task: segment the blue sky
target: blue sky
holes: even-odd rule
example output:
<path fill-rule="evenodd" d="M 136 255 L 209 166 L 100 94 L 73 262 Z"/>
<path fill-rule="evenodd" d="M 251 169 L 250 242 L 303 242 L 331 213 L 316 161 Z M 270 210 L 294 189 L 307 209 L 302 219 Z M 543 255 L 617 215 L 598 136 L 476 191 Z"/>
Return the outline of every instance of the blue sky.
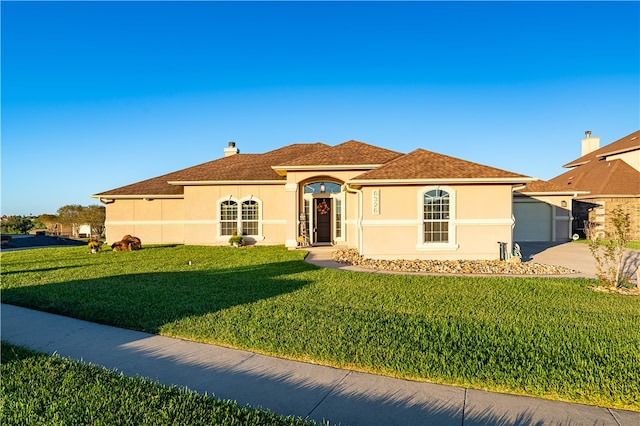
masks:
<path fill-rule="evenodd" d="M 65 204 L 97 204 L 89 195 L 222 157 L 227 141 L 234 141 L 242 153 L 261 153 L 293 143 L 319 141 L 333 145 L 352 139 L 403 152 L 422 148 L 547 180 L 563 172 L 561 165 L 580 156 L 580 141 L 586 129 L 601 137 L 603 146 L 640 128 L 640 2 L 100 2 L 1 2 L 2 136 L 2 215 L 54 213 Z"/>

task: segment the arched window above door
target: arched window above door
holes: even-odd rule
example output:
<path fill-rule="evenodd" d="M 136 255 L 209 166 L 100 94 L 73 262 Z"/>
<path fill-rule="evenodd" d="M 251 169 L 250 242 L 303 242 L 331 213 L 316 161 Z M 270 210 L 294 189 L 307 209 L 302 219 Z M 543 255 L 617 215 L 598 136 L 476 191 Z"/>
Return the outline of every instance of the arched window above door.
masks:
<path fill-rule="evenodd" d="M 322 194 L 341 193 L 341 185 L 333 182 L 317 181 L 319 182 L 315 182 L 309 183 L 304 185 L 304 194 Z"/>

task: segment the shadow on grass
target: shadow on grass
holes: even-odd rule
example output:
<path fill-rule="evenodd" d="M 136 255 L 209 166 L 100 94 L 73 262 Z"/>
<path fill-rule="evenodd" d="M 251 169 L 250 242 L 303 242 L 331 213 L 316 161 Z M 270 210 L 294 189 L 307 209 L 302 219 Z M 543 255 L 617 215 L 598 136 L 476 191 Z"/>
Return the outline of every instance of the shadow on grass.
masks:
<path fill-rule="evenodd" d="M 318 269 L 302 261 L 287 261 L 267 264 L 222 269 L 200 270 L 186 265 L 183 271 L 124 274 L 84 280 L 73 280 L 57 283 L 4 289 L 2 293 L 3 302 L 115 326 L 154 333 L 158 333 L 163 325 L 185 318 L 207 314 L 296 291 L 308 285 L 309 281 L 292 278 L 291 274 Z"/>
<path fill-rule="evenodd" d="M 30 269 L 11 271 L 2 271 L 2 275 L 5 276 L 16 274 L 27 273 L 33 273 L 38 272 L 38 273 L 55 271 L 63 269 L 66 270 L 78 268 L 86 268 L 87 264 L 79 264 L 75 265 L 68 265 L 53 267 L 34 269 Z"/>

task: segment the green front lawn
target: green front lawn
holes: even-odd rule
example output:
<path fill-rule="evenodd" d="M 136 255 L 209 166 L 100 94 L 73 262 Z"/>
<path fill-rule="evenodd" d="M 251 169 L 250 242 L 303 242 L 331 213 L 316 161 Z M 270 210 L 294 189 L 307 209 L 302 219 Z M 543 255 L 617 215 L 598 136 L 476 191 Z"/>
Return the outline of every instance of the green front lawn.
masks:
<path fill-rule="evenodd" d="M 1 365 L 2 381 L 0 391 L 2 406 L 0 421 L 3 425 L 106 425 L 204 425 L 309 426 L 317 424 L 290 417 L 285 418 L 263 410 L 255 410 L 227 401 L 218 400 L 183 389 L 163 386 L 145 379 L 126 377 L 109 370 L 31 351 L 2 342 Z"/>
<path fill-rule="evenodd" d="M 640 241 L 629 241 L 625 246 L 625 248 L 630 249 L 636 250 L 640 250 Z M 587 239 L 581 239 L 575 241 L 576 243 L 589 244 L 591 240 Z M 602 240 L 599 242 L 603 243 L 606 241 Z"/>
<path fill-rule="evenodd" d="M 199 341 L 252 350 L 257 352 L 398 377 L 628 409 L 640 410 L 640 298 L 591 292 L 587 287 L 595 282 L 583 279 L 428 276 L 359 273 L 320 269 L 303 262 L 304 252 L 275 247 L 242 248 L 177 246 L 173 247 L 149 247 L 137 252 L 111 252 L 89 255 L 86 247 L 43 249 L 2 253 L 2 301 L 108 324 Z"/>

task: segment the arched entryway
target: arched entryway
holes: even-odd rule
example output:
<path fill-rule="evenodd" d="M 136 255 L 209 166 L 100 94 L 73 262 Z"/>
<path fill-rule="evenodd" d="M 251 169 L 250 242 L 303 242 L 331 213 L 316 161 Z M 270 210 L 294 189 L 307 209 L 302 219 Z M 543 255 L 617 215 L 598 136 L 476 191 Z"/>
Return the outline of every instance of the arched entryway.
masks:
<path fill-rule="evenodd" d="M 344 194 L 341 189 L 341 183 L 326 179 L 328 180 L 313 180 L 303 184 L 300 223 L 300 234 L 308 243 L 318 245 L 333 244 L 339 241 L 344 241 Z"/>

